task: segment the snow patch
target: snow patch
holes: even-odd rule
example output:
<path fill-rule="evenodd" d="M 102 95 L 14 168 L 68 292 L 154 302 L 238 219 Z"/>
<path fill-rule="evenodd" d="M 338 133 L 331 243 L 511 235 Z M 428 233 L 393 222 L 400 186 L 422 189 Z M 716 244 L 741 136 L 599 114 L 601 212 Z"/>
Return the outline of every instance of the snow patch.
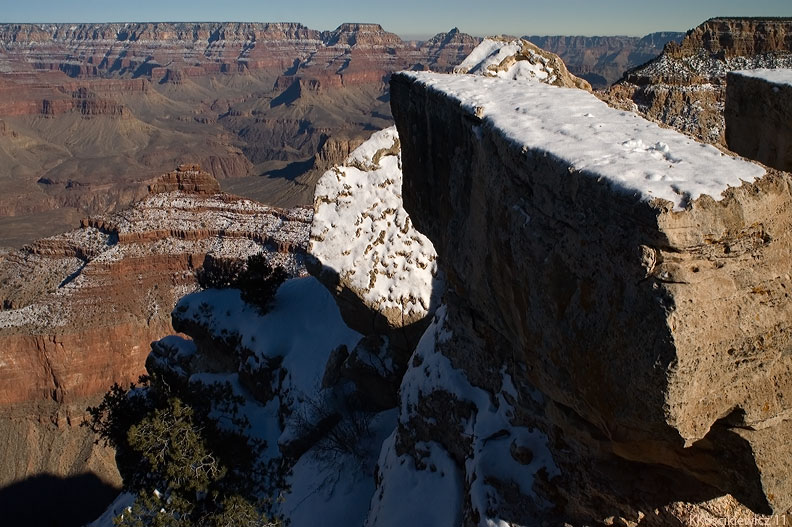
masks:
<path fill-rule="evenodd" d="M 454 73 L 468 73 L 477 75 L 515 80 L 538 80 L 544 82 L 551 83 L 555 81 L 557 76 L 553 68 L 547 65 L 548 59 L 529 48 L 527 43 L 519 39 L 511 40 L 488 39 L 482 41 L 459 66 L 454 68 Z M 519 55 L 527 52 L 527 57 Z"/>
<path fill-rule="evenodd" d="M 533 484 L 537 474 L 543 470 L 548 478 L 560 474 L 549 450 L 547 436 L 539 429 L 511 425 L 514 410 L 506 398 L 517 399 L 517 391 L 510 376 L 505 370 L 501 370 L 502 390 L 493 397 L 487 391 L 471 385 L 464 372 L 453 367 L 452 362 L 437 348 L 451 339 L 452 334 L 446 323 L 446 307 L 441 306 L 417 347 L 411 363 L 420 362 L 420 366 L 410 368 L 406 373 L 400 389 L 401 397 L 400 421 L 403 426 L 407 426 L 420 400 L 435 391 L 443 391 L 451 394 L 459 400 L 473 403 L 476 409 L 473 416 L 465 425 L 464 434 L 472 439 L 472 455 L 466 460 L 465 475 L 473 508 L 479 512 L 482 525 L 499 525 L 500 519 L 491 515 L 499 510 L 500 496 L 493 480 L 517 486 L 521 493 L 540 507 L 544 506 L 542 499 L 534 494 Z M 517 462 L 515 451 L 525 452 L 526 459 Z M 388 473 L 384 478 L 387 484 Z"/>
<path fill-rule="evenodd" d="M 416 444 L 415 449 L 426 454 L 420 461 L 427 468 L 423 469 L 417 468 L 412 457 L 408 455 L 397 455 L 395 447 L 395 432 L 384 442 L 378 465 L 383 479 L 372 501 L 371 510 L 366 525 L 370 527 L 403 527 L 407 525 L 423 525 L 435 527 L 456 527 L 461 525 L 461 511 L 463 491 L 462 482 L 462 474 L 451 458 L 441 446 L 433 442 Z"/>

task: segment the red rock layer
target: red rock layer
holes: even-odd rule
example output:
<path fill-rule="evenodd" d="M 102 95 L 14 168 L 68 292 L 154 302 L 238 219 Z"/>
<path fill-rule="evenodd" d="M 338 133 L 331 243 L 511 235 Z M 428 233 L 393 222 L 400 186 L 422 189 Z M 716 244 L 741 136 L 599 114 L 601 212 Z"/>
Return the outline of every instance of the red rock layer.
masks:
<path fill-rule="evenodd" d="M 15 457 L 40 456 L 40 448 L 24 448 L 24 431 L 35 429 L 38 444 L 53 444 L 51 435 L 68 436 L 69 451 L 52 458 L 51 463 L 29 458 L 0 463 L 0 485 L 41 472 L 68 475 L 81 467 L 107 467 L 108 452 L 90 447 L 93 438 L 73 427 L 38 426 L 65 418 L 75 426 L 83 419 L 86 405 L 96 403 L 113 383 L 127 384 L 143 373 L 151 342 L 173 333 L 169 315 L 178 298 L 196 288 L 195 270 L 201 267 L 207 255 L 225 259 L 242 259 L 262 251 L 276 264 L 284 265 L 293 273 L 300 273 L 312 213 L 306 209 L 278 210 L 226 194 L 209 194 L 218 184 L 194 165 L 185 165 L 161 178 L 158 190 L 162 191 L 117 214 L 84 220 L 80 229 L 33 243 L 21 250 L 6 252 L 0 259 L 0 437 L 6 437 Z M 118 475 L 102 468 L 100 477 L 111 480 Z M 193 190 L 166 192 L 172 187 Z"/>

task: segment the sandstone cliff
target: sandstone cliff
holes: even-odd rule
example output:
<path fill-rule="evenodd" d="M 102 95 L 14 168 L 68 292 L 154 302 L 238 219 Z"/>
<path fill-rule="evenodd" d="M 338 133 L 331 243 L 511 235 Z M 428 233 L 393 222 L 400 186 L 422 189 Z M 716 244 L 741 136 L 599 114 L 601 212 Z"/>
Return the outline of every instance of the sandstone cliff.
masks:
<path fill-rule="evenodd" d="M 644 525 L 694 524 L 697 519 L 740 516 L 790 512 L 792 493 L 784 470 L 789 427 L 787 397 L 792 370 L 788 355 L 787 248 L 790 177 L 723 156 L 718 150 L 690 144 L 687 138 L 606 107 L 581 91 L 509 82 L 402 73 L 392 80 L 392 103 L 402 145 L 405 206 L 419 229 L 434 241 L 449 287 L 447 312 L 436 320 L 432 344 L 418 346 L 429 377 L 440 367 L 439 379 L 409 391 L 403 382 L 400 424 L 393 446 L 393 463 L 410 457 L 423 465 L 420 444 L 435 440 L 463 472 L 461 516 L 464 525 L 476 525 L 485 519 L 532 523 L 561 514 L 578 524 L 595 520 Z M 487 474 L 477 462 L 478 447 L 500 437 L 515 463 L 522 439 L 512 428 L 540 429 L 547 439 L 533 439 L 532 491 L 515 487 L 512 475 Z M 512 406 L 504 432 L 489 428 L 476 394 L 478 388 Z M 452 423 L 481 421 L 481 435 L 460 429 Z M 475 490 L 482 477 L 488 482 L 482 503 Z M 380 499 L 387 503 L 388 475 L 382 480 Z M 457 416 L 450 422 L 436 420 L 438 414 Z M 383 505 L 378 518 L 393 510 Z M 459 384 L 461 374 L 472 388 Z"/>
<path fill-rule="evenodd" d="M 622 79 L 608 90 L 609 101 L 616 104 L 620 101 L 629 103 L 624 108 L 634 108 L 647 117 L 664 123 L 706 142 L 725 145 L 724 103 L 727 72 L 740 69 L 771 68 L 792 68 L 792 20 L 769 18 L 716 18 L 707 21 L 688 32 L 680 44 L 670 42 L 659 57 L 626 73 Z"/>

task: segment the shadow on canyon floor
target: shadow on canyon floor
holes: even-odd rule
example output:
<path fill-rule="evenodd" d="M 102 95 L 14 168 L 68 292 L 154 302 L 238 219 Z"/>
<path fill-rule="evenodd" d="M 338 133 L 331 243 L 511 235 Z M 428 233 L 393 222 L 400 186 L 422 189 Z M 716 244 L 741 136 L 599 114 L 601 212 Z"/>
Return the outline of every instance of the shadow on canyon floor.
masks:
<path fill-rule="evenodd" d="M 0 489 L 0 524 L 11 526 L 79 527 L 96 519 L 116 497 L 120 490 L 103 482 L 94 474 L 84 474 L 65 478 L 52 475 L 38 475 Z"/>

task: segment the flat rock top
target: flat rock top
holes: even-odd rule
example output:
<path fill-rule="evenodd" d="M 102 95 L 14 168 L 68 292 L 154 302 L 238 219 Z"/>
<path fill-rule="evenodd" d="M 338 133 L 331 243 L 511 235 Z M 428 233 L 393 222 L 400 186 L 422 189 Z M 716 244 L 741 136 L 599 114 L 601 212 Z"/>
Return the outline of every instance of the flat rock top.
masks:
<path fill-rule="evenodd" d="M 721 193 L 729 187 L 738 187 L 744 182 L 752 182 L 766 173 L 761 166 L 726 155 L 711 145 L 701 144 L 678 132 L 663 128 L 633 113 L 613 109 L 590 93 L 582 90 L 556 87 L 536 82 L 525 82 L 466 75 L 448 75 L 424 72 L 404 72 L 399 74 L 458 101 L 465 108 L 502 133 L 505 137 L 523 149 L 545 152 L 569 164 L 570 168 L 610 182 L 615 188 L 646 201 L 658 198 L 670 201 L 676 210 L 681 210 L 691 201 L 706 193 L 716 200 L 722 199 Z"/>
<path fill-rule="evenodd" d="M 774 84 L 792 86 L 792 69 L 778 68 L 780 69 L 762 69 L 742 70 L 734 71 L 733 73 L 741 76 L 761 79 L 770 83 Z"/>

